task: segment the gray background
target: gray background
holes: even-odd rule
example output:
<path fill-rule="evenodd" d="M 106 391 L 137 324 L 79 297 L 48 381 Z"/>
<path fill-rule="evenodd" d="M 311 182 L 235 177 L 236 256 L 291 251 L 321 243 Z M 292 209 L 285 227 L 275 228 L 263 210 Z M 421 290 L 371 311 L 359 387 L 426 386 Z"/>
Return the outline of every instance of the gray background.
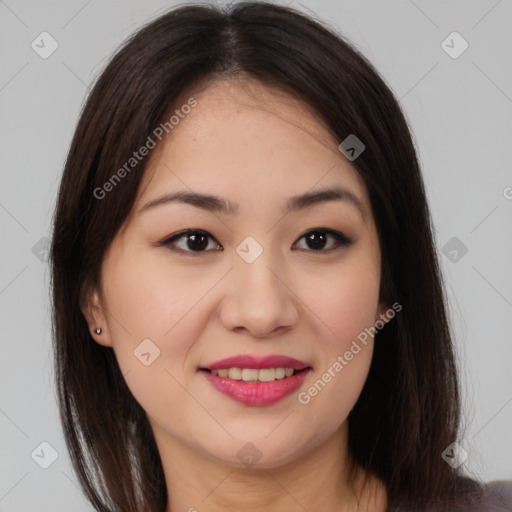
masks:
<path fill-rule="evenodd" d="M 347 36 L 371 60 L 400 100 L 411 126 L 422 163 L 450 305 L 464 393 L 466 470 L 487 480 L 512 479 L 512 269 L 512 57 L 512 0 L 413 0 L 305 0 L 291 5 L 316 14 Z M 50 337 L 49 274 L 45 256 L 45 238 L 50 237 L 52 212 L 63 164 L 82 103 L 92 81 L 121 42 L 138 27 L 176 3 L 161 1 L 36 1 L 0 0 L 0 131 L 1 157 L 0 218 L 2 245 L 0 273 L 0 308 L 2 319 L 0 421 L 0 511 L 92 511 L 81 494 L 69 462 L 58 419 L 53 382 Z M 58 48 L 47 60 L 40 57 L 30 45 L 45 30 L 58 42 Z M 461 48 L 460 41 L 444 40 L 455 30 L 470 44 L 466 51 L 454 59 L 445 50 L 447 43 L 455 52 Z M 41 444 L 46 440 L 59 455 L 46 470 L 39 465 L 51 462 L 51 450 Z"/>

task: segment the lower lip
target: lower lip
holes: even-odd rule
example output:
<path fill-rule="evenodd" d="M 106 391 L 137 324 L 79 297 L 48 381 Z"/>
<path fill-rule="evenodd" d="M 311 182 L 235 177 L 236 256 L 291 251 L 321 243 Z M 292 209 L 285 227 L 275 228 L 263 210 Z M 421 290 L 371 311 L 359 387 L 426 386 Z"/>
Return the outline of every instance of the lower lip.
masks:
<path fill-rule="evenodd" d="M 217 390 L 234 400 L 250 406 L 262 406 L 276 403 L 295 391 L 302 383 L 305 377 L 311 370 L 308 368 L 293 375 L 293 376 L 269 382 L 247 382 L 214 375 L 207 371 L 203 371 L 204 375 Z"/>

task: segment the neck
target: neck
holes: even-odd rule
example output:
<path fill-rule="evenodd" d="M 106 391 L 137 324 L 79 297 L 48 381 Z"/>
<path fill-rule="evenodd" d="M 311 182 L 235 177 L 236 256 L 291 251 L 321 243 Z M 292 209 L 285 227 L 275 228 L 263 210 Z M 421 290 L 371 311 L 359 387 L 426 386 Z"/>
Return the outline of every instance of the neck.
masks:
<path fill-rule="evenodd" d="M 162 461 L 169 499 L 165 512 L 237 512 L 241 510 L 248 512 L 276 512 L 280 511 L 295 512 L 330 510 L 338 512 L 357 512 L 362 511 L 385 512 L 387 504 L 385 486 L 376 478 L 366 474 L 358 467 L 352 476 L 349 472 L 349 459 L 347 439 L 348 426 L 346 422 L 326 442 L 291 462 L 279 467 L 264 469 L 234 467 L 213 460 L 185 446 L 153 426 L 156 440 Z"/>

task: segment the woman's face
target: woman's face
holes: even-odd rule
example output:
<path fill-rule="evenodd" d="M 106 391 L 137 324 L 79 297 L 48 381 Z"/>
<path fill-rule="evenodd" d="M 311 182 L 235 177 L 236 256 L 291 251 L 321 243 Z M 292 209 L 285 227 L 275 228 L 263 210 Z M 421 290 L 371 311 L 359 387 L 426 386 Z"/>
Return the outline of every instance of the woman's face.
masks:
<path fill-rule="evenodd" d="M 380 254 L 377 234 L 364 183 L 311 110 L 285 94 L 254 81 L 244 83 L 221 81 L 193 95 L 198 104 L 187 110 L 149 164 L 132 211 L 106 253 L 102 268 L 101 293 L 94 293 L 84 311 L 92 329 L 101 325 L 104 333 L 92 336 L 99 343 L 113 348 L 129 389 L 147 413 L 159 446 L 185 450 L 234 466 L 276 467 L 300 457 L 342 431 L 366 379 L 373 351 L 373 340 L 368 331 L 386 310 L 379 302 Z M 344 190 L 337 199 L 297 200 L 290 209 L 292 198 L 334 188 Z M 171 201 L 153 201 L 174 193 L 216 196 L 219 200 Z M 168 246 L 161 243 L 178 234 Z M 217 375 L 207 369 L 220 368 Z M 202 230 L 187 235 L 185 230 Z M 353 241 L 345 245 L 343 236 Z"/>

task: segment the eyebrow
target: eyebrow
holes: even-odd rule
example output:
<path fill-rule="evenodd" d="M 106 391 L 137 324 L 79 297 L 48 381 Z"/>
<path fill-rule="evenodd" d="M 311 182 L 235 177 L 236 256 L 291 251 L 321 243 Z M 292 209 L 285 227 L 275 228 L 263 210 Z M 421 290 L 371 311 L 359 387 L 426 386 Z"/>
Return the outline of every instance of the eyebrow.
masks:
<path fill-rule="evenodd" d="M 168 193 L 151 200 L 141 207 L 137 214 L 140 214 L 158 206 L 175 202 L 188 204 L 205 210 L 210 212 L 227 214 L 228 215 L 236 215 L 239 211 L 239 205 L 223 198 L 214 195 L 183 191 L 175 191 L 177 192 Z M 289 198 L 283 210 L 293 212 L 305 209 L 321 203 L 333 201 L 344 201 L 356 207 L 363 218 L 365 217 L 365 211 L 361 201 L 353 192 L 341 187 L 333 187 L 306 193 Z"/>

